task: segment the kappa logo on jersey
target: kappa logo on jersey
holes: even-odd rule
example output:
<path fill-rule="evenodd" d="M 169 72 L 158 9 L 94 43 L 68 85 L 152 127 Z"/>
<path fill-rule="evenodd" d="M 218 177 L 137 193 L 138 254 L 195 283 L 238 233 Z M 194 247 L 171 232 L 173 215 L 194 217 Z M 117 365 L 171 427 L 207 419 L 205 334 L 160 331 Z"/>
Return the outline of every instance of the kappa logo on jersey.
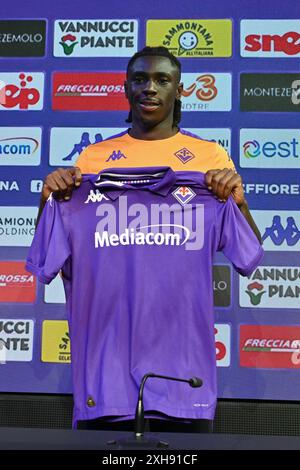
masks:
<path fill-rule="evenodd" d="M 103 200 L 109 200 L 109 198 L 108 198 L 97 189 L 95 190 L 90 190 L 88 198 L 84 202 L 85 204 L 91 202 L 100 202 Z"/>
<path fill-rule="evenodd" d="M 197 195 L 188 187 L 184 186 L 178 188 L 172 193 L 175 198 L 183 205 L 187 204 L 192 199 Z"/>
<path fill-rule="evenodd" d="M 176 152 L 174 155 L 184 164 L 185 164 L 194 158 L 195 158 L 191 151 L 184 147 Z"/>
<path fill-rule="evenodd" d="M 117 152 L 115 149 L 106 161 L 107 162 L 111 161 L 120 160 L 121 158 L 125 158 L 125 159 L 127 158 L 124 153 L 122 153 L 119 149 Z"/>

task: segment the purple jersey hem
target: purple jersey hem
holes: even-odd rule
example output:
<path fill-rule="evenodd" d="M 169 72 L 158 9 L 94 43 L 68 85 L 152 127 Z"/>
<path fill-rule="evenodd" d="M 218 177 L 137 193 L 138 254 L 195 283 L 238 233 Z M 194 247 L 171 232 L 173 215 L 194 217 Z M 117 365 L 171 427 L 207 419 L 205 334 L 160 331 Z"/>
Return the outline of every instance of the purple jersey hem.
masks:
<path fill-rule="evenodd" d="M 148 417 L 161 419 L 161 417 L 152 415 L 151 412 L 156 411 L 163 413 L 167 415 L 167 419 L 183 419 L 187 420 L 192 419 L 204 419 L 213 420 L 215 415 L 216 403 L 215 403 L 204 409 L 206 410 L 194 411 L 181 409 L 181 410 L 165 407 L 150 407 L 149 411 L 145 410 L 145 417 L 148 418 Z M 135 416 L 132 412 L 132 410 L 126 409 L 106 408 L 95 410 L 88 412 L 74 412 L 72 427 L 76 430 L 77 422 L 81 420 L 86 420 L 99 418 L 109 416 L 122 417 L 123 415 L 124 419 L 122 420 L 129 420 L 134 419 Z M 148 412 L 149 416 L 146 416 Z"/>

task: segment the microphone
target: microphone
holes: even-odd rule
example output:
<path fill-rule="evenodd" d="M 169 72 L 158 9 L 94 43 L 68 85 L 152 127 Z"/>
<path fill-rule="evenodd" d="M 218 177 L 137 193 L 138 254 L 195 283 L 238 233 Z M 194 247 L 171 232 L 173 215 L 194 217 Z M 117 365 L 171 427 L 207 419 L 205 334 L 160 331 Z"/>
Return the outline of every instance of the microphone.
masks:
<path fill-rule="evenodd" d="M 191 387 L 196 388 L 202 386 L 203 382 L 200 378 L 196 377 L 192 377 L 191 379 L 184 379 L 167 376 L 153 373 L 154 372 L 149 372 L 143 376 L 140 386 L 138 400 L 135 413 L 135 435 L 137 439 L 141 438 L 144 433 L 144 414 L 143 397 L 143 393 L 146 380 L 150 377 L 156 378 L 160 378 L 188 383 Z"/>
<path fill-rule="evenodd" d="M 201 387 L 203 385 L 203 381 L 197 377 L 193 377 L 189 379 L 185 379 L 157 374 L 150 372 L 142 377 L 141 383 L 139 389 L 138 401 L 136 406 L 133 438 L 123 438 L 116 440 L 114 439 L 106 442 L 108 446 L 116 445 L 118 449 L 123 449 L 136 448 L 142 449 L 165 448 L 169 447 L 169 443 L 152 437 L 144 438 L 144 415 L 143 396 L 143 392 L 146 381 L 149 377 L 166 379 L 167 380 L 171 380 L 188 383 L 193 388 Z"/>

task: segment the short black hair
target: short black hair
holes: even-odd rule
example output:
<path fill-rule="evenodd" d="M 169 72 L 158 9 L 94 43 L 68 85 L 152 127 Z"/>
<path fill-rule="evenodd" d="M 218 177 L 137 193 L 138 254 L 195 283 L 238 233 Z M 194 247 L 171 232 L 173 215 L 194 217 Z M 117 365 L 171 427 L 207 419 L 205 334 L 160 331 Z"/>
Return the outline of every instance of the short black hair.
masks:
<path fill-rule="evenodd" d="M 163 57 L 168 58 L 173 65 L 178 69 L 179 75 L 179 80 L 181 75 L 181 64 L 179 60 L 166 48 L 162 46 L 153 47 L 147 46 L 141 50 L 134 54 L 130 59 L 127 65 L 127 74 L 128 76 L 129 70 L 132 65 L 138 58 L 148 56 Z M 174 106 L 173 123 L 173 127 L 177 126 L 180 122 L 181 118 L 181 100 L 176 98 Z M 132 114 L 131 109 L 128 116 L 125 122 L 132 123 Z"/>

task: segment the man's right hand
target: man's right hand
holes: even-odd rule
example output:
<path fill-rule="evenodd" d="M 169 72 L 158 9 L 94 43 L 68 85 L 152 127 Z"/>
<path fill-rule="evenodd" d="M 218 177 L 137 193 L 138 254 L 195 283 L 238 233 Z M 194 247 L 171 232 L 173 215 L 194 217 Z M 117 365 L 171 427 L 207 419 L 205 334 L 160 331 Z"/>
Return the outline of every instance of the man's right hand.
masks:
<path fill-rule="evenodd" d="M 42 200 L 46 201 L 51 193 L 53 193 L 53 196 L 60 201 L 67 200 L 71 198 L 74 187 L 80 186 L 82 179 L 82 175 L 80 169 L 77 167 L 71 167 L 67 168 L 59 168 L 53 172 L 46 176 L 43 186 L 42 191 Z"/>

